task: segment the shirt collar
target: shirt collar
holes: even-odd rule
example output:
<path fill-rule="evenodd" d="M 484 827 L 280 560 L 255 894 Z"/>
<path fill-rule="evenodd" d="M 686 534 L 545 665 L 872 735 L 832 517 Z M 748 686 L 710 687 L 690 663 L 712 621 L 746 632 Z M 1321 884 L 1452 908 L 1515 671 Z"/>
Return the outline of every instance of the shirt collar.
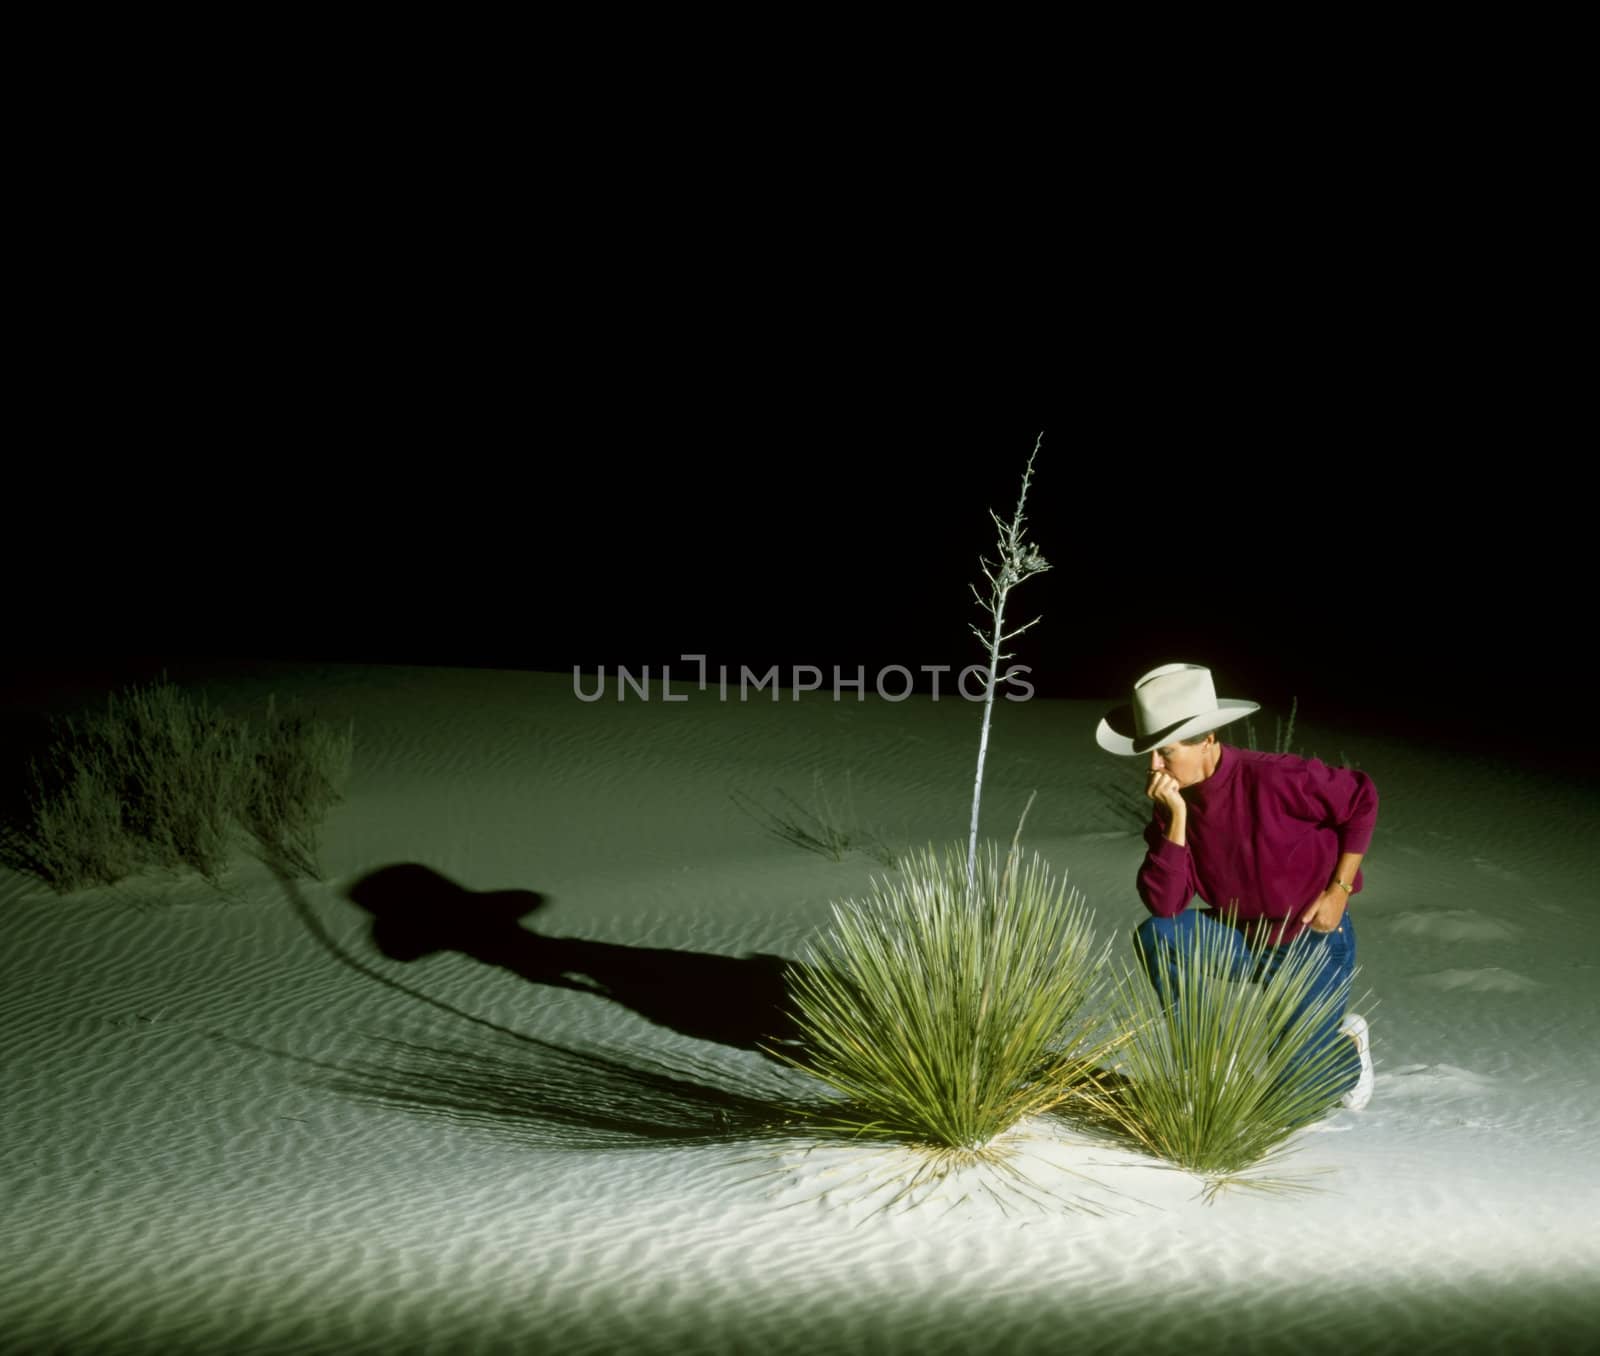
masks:
<path fill-rule="evenodd" d="M 1222 793 L 1236 773 L 1239 761 L 1238 751 L 1225 745 L 1219 745 L 1220 752 L 1217 766 L 1209 778 L 1183 789 L 1182 793 L 1191 804 L 1204 807 L 1209 800 Z"/>

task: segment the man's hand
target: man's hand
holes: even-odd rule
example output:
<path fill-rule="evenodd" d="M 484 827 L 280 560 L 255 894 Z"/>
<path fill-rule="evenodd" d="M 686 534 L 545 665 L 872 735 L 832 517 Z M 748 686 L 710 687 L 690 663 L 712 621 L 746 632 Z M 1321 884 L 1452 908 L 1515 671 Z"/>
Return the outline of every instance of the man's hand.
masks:
<path fill-rule="evenodd" d="M 1348 897 L 1345 891 L 1337 885 L 1329 885 L 1300 916 L 1299 922 L 1320 933 L 1328 933 L 1337 929 L 1347 906 Z"/>
<path fill-rule="evenodd" d="M 1153 770 L 1149 775 L 1146 792 L 1148 798 L 1165 804 L 1175 817 L 1182 815 L 1186 818 L 1188 804 L 1182 800 L 1180 787 L 1175 778 L 1163 771 Z"/>

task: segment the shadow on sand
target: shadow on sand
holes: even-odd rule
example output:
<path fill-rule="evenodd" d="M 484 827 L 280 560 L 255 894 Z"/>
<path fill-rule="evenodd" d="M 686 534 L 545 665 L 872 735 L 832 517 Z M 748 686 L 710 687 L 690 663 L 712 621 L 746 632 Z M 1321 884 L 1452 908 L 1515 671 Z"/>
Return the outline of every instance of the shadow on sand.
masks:
<path fill-rule="evenodd" d="M 370 1053 L 347 1052 L 335 1059 L 314 1057 L 217 1030 L 212 1036 L 239 1049 L 301 1065 L 312 1084 L 373 1104 L 491 1129 L 522 1142 L 550 1147 L 627 1148 L 837 1135 L 836 1099 L 768 1051 L 764 1060 L 728 1062 L 681 1051 L 560 1044 L 514 1030 L 404 984 L 351 953 L 326 930 L 295 880 L 270 855 L 263 857 L 314 940 L 345 968 L 447 1016 L 458 1030 L 476 1030 L 471 1040 L 375 1035 L 357 1039 Z M 544 938 L 520 928 L 518 920 L 545 903 L 536 891 L 468 891 L 421 864 L 402 864 L 375 871 L 345 893 L 373 915 L 373 941 L 385 956 L 406 962 L 442 950 L 457 950 L 530 979 L 600 993 L 609 981 L 648 1018 L 693 1035 L 756 1050 L 782 1000 L 782 958 L 732 958 Z M 582 959 L 594 971 L 581 977 L 552 968 L 550 947 L 570 962 Z M 725 985 L 730 989 L 686 995 L 682 985 Z"/>
<path fill-rule="evenodd" d="M 372 944 L 387 959 L 406 962 L 453 950 L 528 980 L 609 997 L 658 1025 L 694 1038 L 761 1054 L 764 1060 L 729 1062 L 676 1049 L 614 1049 L 563 1045 L 509 1029 L 399 982 L 345 951 L 326 931 L 290 876 L 276 872 L 293 906 L 318 942 L 341 963 L 366 977 L 481 1030 L 470 1042 L 377 1036 L 370 1055 L 330 1062 L 223 1036 L 235 1045 L 315 1068 L 318 1084 L 363 1101 L 497 1130 L 526 1143 L 589 1148 L 804 1138 L 810 1142 L 858 1139 L 866 1117 L 764 1047 L 773 1046 L 798 1063 L 805 1055 L 788 1012 L 787 960 L 768 954 L 739 957 L 588 941 L 534 933 L 520 922 L 547 902 L 532 890 L 471 891 L 424 865 L 404 862 L 374 871 L 347 889 L 344 896 L 370 914 Z"/>
<path fill-rule="evenodd" d="M 389 959 L 408 962 L 439 951 L 456 951 L 535 983 L 597 994 L 623 1004 L 651 1022 L 694 1038 L 767 1053 L 761 1047 L 795 1042 L 799 1036 L 791 1018 L 785 972 L 791 962 L 765 952 L 739 957 L 557 937 L 531 931 L 519 921 L 543 907 L 547 898 L 530 890 L 470 891 L 422 864 L 406 863 L 377 869 L 347 889 L 346 897 L 373 916 L 372 941 Z"/>

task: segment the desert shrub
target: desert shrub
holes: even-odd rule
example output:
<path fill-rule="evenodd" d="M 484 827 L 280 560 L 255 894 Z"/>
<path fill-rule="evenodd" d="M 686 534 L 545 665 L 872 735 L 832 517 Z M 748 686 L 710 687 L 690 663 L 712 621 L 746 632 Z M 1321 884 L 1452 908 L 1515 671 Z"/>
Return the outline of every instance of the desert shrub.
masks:
<path fill-rule="evenodd" d="M 793 846 L 817 853 L 834 861 L 842 861 L 850 852 L 862 852 L 892 869 L 898 865 L 899 853 L 876 830 L 859 823 L 856 816 L 848 771 L 843 802 L 837 803 L 826 793 L 820 772 L 814 774 L 811 804 L 807 807 L 783 790 L 777 793 L 783 804 L 775 809 L 760 804 L 744 794 L 735 791 L 731 797 L 740 809 L 761 824 L 769 834 Z"/>
<path fill-rule="evenodd" d="M 1348 1052 L 1342 1035 L 1320 1050 L 1313 1048 L 1319 1030 L 1342 1011 L 1347 989 L 1329 990 L 1299 1013 L 1327 956 L 1303 934 L 1291 942 L 1274 977 L 1262 982 L 1226 979 L 1227 935 L 1203 928 L 1178 956 L 1176 990 L 1167 1001 L 1142 968 L 1123 972 L 1116 981 L 1115 1023 L 1129 1034 L 1119 1053 L 1120 1082 L 1112 1106 L 1115 1125 L 1141 1149 L 1217 1183 L 1233 1178 L 1273 1157 L 1292 1133 L 1324 1116 L 1339 1097 Z M 1267 942 L 1251 947 L 1250 973 L 1255 973 Z"/>
<path fill-rule="evenodd" d="M 120 880 L 139 868 L 138 843 L 124 831 L 121 800 L 105 768 L 75 752 L 68 755 L 65 784 L 58 789 L 32 764 L 35 809 L 31 826 L 25 830 L 9 823 L 5 826 L 3 859 L 8 867 L 40 877 L 62 892 Z"/>
<path fill-rule="evenodd" d="M 256 740 L 235 793 L 235 814 L 253 836 L 275 859 L 309 875 L 318 875 L 319 827 L 328 809 L 338 802 L 350 773 L 353 755 L 353 729 L 338 731 L 300 714 L 284 715 L 276 710 L 273 698 L 269 697 L 264 729 Z"/>
<path fill-rule="evenodd" d="M 43 757 L 30 763 L 33 787 L 28 823 L 7 826 L 3 855 L 6 865 L 38 875 L 59 893 L 116 882 L 145 867 L 192 868 L 215 885 L 227 863 L 236 827 L 247 828 L 269 853 L 296 869 L 314 872 L 315 825 L 335 799 L 349 769 L 353 734 L 337 733 L 299 717 L 281 718 L 269 699 L 266 727 L 260 735 L 166 682 L 108 697 L 106 713 L 62 721 L 63 729 Z"/>
<path fill-rule="evenodd" d="M 951 846 L 942 857 L 931 848 L 908 855 L 898 880 L 875 881 L 871 896 L 833 905 L 834 925 L 790 972 L 789 983 L 807 1068 L 846 1096 L 839 1117 L 865 1134 L 975 1154 L 1020 1120 L 1069 1099 L 1105 1052 L 1087 1016 L 1106 950 L 1093 945 L 1090 916 L 1080 893 L 1055 877 L 1036 854 L 1025 866 L 1016 842 L 1002 861 L 992 842 L 978 856 L 974 889 L 969 893 L 965 853 Z"/>
<path fill-rule="evenodd" d="M 217 881 L 228 857 L 233 791 L 241 775 L 247 752 L 244 734 L 231 719 L 185 697 L 178 688 L 164 684 L 109 700 L 107 715 L 89 719 L 86 738 L 91 755 L 105 771 L 104 784 L 114 788 L 122 807 L 124 832 L 143 845 L 145 861 L 163 868 L 191 867 L 211 881 Z"/>

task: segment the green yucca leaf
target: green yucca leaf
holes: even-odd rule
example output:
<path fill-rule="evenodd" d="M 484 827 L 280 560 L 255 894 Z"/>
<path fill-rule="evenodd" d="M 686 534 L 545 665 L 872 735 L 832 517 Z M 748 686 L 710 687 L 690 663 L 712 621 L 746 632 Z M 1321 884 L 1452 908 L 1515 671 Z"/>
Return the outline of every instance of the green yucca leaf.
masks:
<path fill-rule="evenodd" d="M 910 854 L 900 880 L 875 881 L 871 896 L 834 905 L 834 926 L 789 974 L 797 1025 L 808 1053 L 799 1066 L 829 1082 L 849 1099 L 840 1116 L 867 1132 L 950 1149 L 978 1149 L 1022 1118 L 1061 1103 L 1109 1045 L 1096 1037 L 1091 998 L 1108 949 L 1093 946 L 1090 917 L 1081 895 L 1054 876 L 1036 854 L 1024 868 L 1016 844 L 1003 860 L 992 843 L 981 857 L 970 896 L 964 855 L 956 848 Z"/>
<path fill-rule="evenodd" d="M 1274 1153 L 1293 1132 L 1323 1116 L 1338 1097 L 1347 1054 L 1340 1038 L 1307 1058 L 1317 1033 L 1343 1010 L 1348 987 L 1325 993 L 1297 1016 L 1327 958 L 1308 933 L 1293 941 L 1272 980 L 1262 983 L 1225 979 L 1230 938 L 1203 928 L 1191 948 L 1179 953 L 1176 990 L 1169 1006 L 1142 969 L 1124 973 L 1117 982 L 1117 1017 L 1130 1034 L 1120 1053 L 1120 1070 L 1128 1080 L 1114 1101 L 1115 1120 L 1141 1147 L 1186 1169 L 1211 1177 L 1238 1174 Z M 1252 974 L 1266 949 L 1264 940 L 1251 949 Z"/>

